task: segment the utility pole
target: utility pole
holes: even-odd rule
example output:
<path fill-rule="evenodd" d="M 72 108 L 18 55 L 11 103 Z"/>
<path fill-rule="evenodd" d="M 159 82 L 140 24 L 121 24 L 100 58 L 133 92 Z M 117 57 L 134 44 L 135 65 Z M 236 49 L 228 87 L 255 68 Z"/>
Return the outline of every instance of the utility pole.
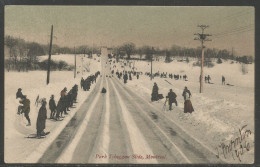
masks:
<path fill-rule="evenodd" d="M 49 55 L 48 62 L 47 77 L 47 86 L 49 83 L 50 73 L 50 69 L 51 55 L 52 45 L 53 31 L 53 24 L 51 27 L 51 35 L 50 40 Z"/>
<path fill-rule="evenodd" d="M 76 59 L 75 46 L 74 47 L 74 60 L 75 64 L 74 69 L 74 78 L 76 78 Z"/>
<path fill-rule="evenodd" d="M 92 49 L 91 58 L 93 58 L 93 52 L 94 46 L 94 42 L 92 42 Z"/>
<path fill-rule="evenodd" d="M 202 50 L 201 61 L 201 66 L 200 81 L 200 93 L 204 92 L 203 91 L 203 72 L 204 56 L 204 50 L 205 48 L 204 43 L 207 41 L 211 41 L 211 40 L 206 38 L 209 36 L 212 36 L 209 34 L 204 34 L 204 30 L 210 26 L 207 25 L 198 25 L 198 27 L 200 27 L 202 31 L 202 33 L 197 33 L 193 35 L 197 35 L 198 36 L 193 39 L 195 40 L 199 40 L 201 43 Z"/>
<path fill-rule="evenodd" d="M 150 79 L 152 80 L 153 77 L 151 76 L 153 75 L 152 72 L 152 67 L 153 55 L 153 46 L 152 48 L 151 61 L 151 75 Z"/>

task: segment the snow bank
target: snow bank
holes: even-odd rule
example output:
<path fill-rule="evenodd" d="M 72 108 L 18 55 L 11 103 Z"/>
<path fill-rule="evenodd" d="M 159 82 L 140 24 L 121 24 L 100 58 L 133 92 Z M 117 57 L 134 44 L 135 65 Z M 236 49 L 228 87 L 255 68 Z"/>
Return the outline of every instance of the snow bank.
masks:
<path fill-rule="evenodd" d="M 96 61 L 98 60 L 83 58 L 84 62 L 90 62 L 90 72 L 85 72 L 77 74 L 77 78 L 74 78 L 74 71 L 51 71 L 50 76 L 50 83 L 46 86 L 46 78 L 47 72 L 43 71 L 17 72 L 5 72 L 5 142 L 5 162 L 12 163 L 23 162 L 44 140 L 46 144 L 52 141 L 47 142 L 45 141 L 54 138 L 50 136 L 57 135 L 55 132 L 58 133 L 59 129 L 63 129 L 62 126 L 64 126 L 74 114 L 84 100 L 86 99 L 89 92 L 85 92 L 80 90 L 80 82 L 81 77 L 85 77 L 96 72 L 100 70 L 100 63 Z M 79 103 L 76 104 L 77 108 L 72 109 L 69 113 L 65 120 L 61 122 L 57 122 L 49 120 L 46 121 L 46 127 L 45 131 L 49 131 L 53 132 L 46 138 L 42 140 L 27 139 L 26 136 L 36 133 L 36 122 L 40 106 L 35 105 L 35 101 L 38 94 L 40 98 L 46 98 L 47 103 L 53 93 L 55 100 L 57 105 L 60 95 L 60 91 L 65 87 L 67 87 L 68 91 L 76 84 L 79 85 L 78 99 Z M 17 115 L 17 107 L 19 103 L 15 96 L 18 88 L 22 88 L 22 92 L 27 96 L 31 103 L 31 110 L 29 116 L 31 120 L 31 126 L 26 127 L 27 121 L 23 115 Z M 49 119 L 50 112 L 47 104 L 47 116 Z M 66 61 L 70 61 L 69 59 L 65 59 L 59 54 L 59 58 Z M 77 61 L 80 62 L 82 55 L 77 56 Z M 79 62 L 77 66 L 77 71 L 81 69 Z M 33 159 L 30 159 L 26 162 L 33 162 Z M 74 63 L 74 56 L 73 61 Z"/>
<path fill-rule="evenodd" d="M 254 160 L 254 98 L 254 64 L 250 64 L 246 65 L 247 73 L 243 75 L 241 68 L 242 65 L 238 63 L 231 64 L 231 61 L 225 61 L 221 64 L 217 64 L 212 68 L 204 67 L 204 75 L 210 75 L 212 84 L 204 84 L 204 92 L 199 94 L 199 83 L 200 67 L 194 67 L 193 65 L 194 60 L 188 63 L 175 60 L 170 63 L 165 63 L 162 61 L 153 61 L 153 73 L 158 72 L 165 72 L 182 75 L 186 74 L 188 77 L 188 81 L 169 79 L 171 78 L 162 78 L 156 77 L 151 81 L 148 76 L 142 75 L 138 80 L 133 76 L 133 80 L 128 82 L 126 85 L 148 101 L 150 101 L 153 84 L 155 81 L 159 87 L 159 92 L 166 96 L 171 88 L 177 95 L 178 106 L 171 112 L 163 110 L 164 99 L 158 102 L 154 102 L 152 103 L 163 111 L 168 117 L 177 122 L 192 135 L 195 136 L 203 142 L 208 144 L 213 150 L 223 142 L 227 142 L 239 135 L 239 129 L 245 125 L 253 132 L 249 139 L 252 149 L 243 156 L 242 163 L 252 163 Z M 183 112 L 184 108 L 184 101 L 182 94 L 185 85 L 188 87 L 192 94 L 191 101 L 195 111 L 191 114 L 186 114 Z M 149 72 L 151 69 L 150 62 L 140 61 L 135 61 L 134 65 L 136 71 Z M 121 67 L 122 63 L 117 63 L 117 67 L 119 71 L 124 70 L 130 70 L 133 66 L 124 68 Z M 226 77 L 226 82 L 235 86 L 222 85 L 221 80 L 222 75 Z M 233 160 L 230 156 L 228 160 L 232 163 L 240 163 L 237 159 Z"/>

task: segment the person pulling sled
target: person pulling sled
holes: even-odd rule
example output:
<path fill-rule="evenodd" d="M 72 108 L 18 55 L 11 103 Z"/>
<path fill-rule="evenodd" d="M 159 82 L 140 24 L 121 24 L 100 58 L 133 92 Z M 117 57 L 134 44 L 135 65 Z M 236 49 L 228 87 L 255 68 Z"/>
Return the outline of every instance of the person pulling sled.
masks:
<path fill-rule="evenodd" d="M 169 99 L 169 110 L 172 110 L 172 103 L 175 103 L 176 106 L 178 106 L 176 98 L 177 96 L 172 90 L 171 88 L 168 94 L 169 95 L 165 97 Z"/>

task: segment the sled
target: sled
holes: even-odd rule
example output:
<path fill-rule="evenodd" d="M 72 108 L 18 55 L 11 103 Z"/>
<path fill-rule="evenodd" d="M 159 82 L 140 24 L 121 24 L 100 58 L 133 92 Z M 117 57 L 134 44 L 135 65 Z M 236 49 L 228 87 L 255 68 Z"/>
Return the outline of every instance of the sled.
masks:
<path fill-rule="evenodd" d="M 234 85 L 227 83 L 226 85 L 230 86 L 234 86 Z"/>
<path fill-rule="evenodd" d="M 106 90 L 103 86 L 101 93 L 106 93 Z"/>
<path fill-rule="evenodd" d="M 65 119 L 62 118 L 57 120 L 55 119 L 49 119 L 49 120 L 57 122 L 55 121 L 63 121 Z"/>
<path fill-rule="evenodd" d="M 61 121 L 65 119 L 63 118 L 61 118 L 57 120 L 54 118 L 55 119 L 51 118 L 47 118 L 48 120 L 53 121 Z"/>
<path fill-rule="evenodd" d="M 158 100 L 159 100 L 164 98 L 162 94 L 158 94 Z"/>
<path fill-rule="evenodd" d="M 26 137 L 27 138 L 37 138 L 37 134 L 31 134 Z M 37 139 L 47 138 L 46 137 L 49 133 L 50 135 L 50 131 L 48 132 L 46 132 L 45 135 L 41 136 L 39 136 L 41 137 Z"/>

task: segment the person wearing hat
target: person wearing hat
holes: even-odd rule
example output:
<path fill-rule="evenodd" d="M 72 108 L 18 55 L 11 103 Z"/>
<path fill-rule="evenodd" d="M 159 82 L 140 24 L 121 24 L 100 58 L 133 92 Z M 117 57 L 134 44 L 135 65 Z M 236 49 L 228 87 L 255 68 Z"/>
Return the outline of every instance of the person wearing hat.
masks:
<path fill-rule="evenodd" d="M 128 76 L 126 71 L 123 77 L 124 80 L 124 84 L 126 84 L 128 79 Z"/>
<path fill-rule="evenodd" d="M 16 99 L 20 98 L 21 100 L 23 96 L 24 96 L 21 91 L 23 89 L 19 88 L 16 94 Z M 17 114 L 20 114 L 21 111 L 23 106 L 21 105 L 18 106 Z"/>
<path fill-rule="evenodd" d="M 84 81 L 83 77 L 82 76 L 80 84 L 81 88 L 82 89 L 83 89 Z"/>
<path fill-rule="evenodd" d="M 60 94 L 62 98 L 63 97 L 68 93 L 66 93 L 67 89 L 66 87 L 65 87 L 61 92 Z"/>
<path fill-rule="evenodd" d="M 22 91 L 21 93 L 22 89 L 20 88 L 19 88 L 16 94 L 16 100 L 18 98 L 22 98 L 23 96 Z"/>
<path fill-rule="evenodd" d="M 155 81 L 154 84 L 152 91 L 152 94 L 151 101 L 157 101 L 158 99 L 158 91 L 159 89 Z"/>
<path fill-rule="evenodd" d="M 50 119 L 54 119 L 55 113 L 57 107 L 54 99 L 54 95 L 51 95 L 49 102 L 49 108 L 51 111 L 50 115 Z"/>
<path fill-rule="evenodd" d="M 185 87 L 182 96 L 183 94 L 184 100 L 184 113 L 192 113 L 194 110 L 192 104 L 190 100 L 191 93 L 190 92 L 187 88 L 188 87 Z"/>
<path fill-rule="evenodd" d="M 178 106 L 176 99 L 177 96 L 172 90 L 171 88 L 168 94 L 169 95 L 165 97 L 169 99 L 169 110 L 172 110 L 172 103 L 175 103 L 176 106 Z"/>
<path fill-rule="evenodd" d="M 45 98 L 43 98 L 42 101 L 42 105 L 39 110 L 37 120 L 36 126 L 37 132 L 37 137 L 40 138 L 40 137 L 45 135 L 44 128 L 45 130 L 45 125 L 47 117 L 47 112 L 46 105 L 47 103 Z"/>
<path fill-rule="evenodd" d="M 30 100 L 26 98 L 28 97 L 25 95 L 23 95 L 22 98 L 23 99 L 19 102 L 24 105 L 21 107 L 21 114 L 24 113 L 24 115 L 26 118 L 28 122 L 29 123 L 25 126 L 31 126 L 30 117 L 29 119 L 30 105 Z"/>
<path fill-rule="evenodd" d="M 185 99 L 185 94 L 188 93 L 188 97 L 190 98 L 191 94 L 189 90 L 188 90 L 186 86 L 185 86 L 184 90 L 182 94 L 183 98 L 184 96 L 184 102 L 186 98 Z"/>

